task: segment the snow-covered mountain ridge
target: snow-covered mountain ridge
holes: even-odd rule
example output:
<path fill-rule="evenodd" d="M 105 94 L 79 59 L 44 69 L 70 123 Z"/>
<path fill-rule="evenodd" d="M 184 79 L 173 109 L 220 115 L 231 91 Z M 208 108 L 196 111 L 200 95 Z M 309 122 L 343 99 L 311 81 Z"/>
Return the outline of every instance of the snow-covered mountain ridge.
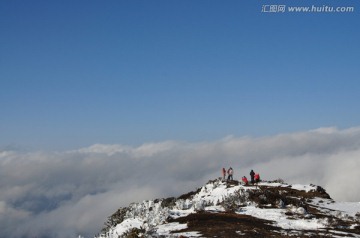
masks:
<path fill-rule="evenodd" d="M 176 198 L 159 199 L 134 203 L 125 208 L 121 208 L 109 217 L 99 238 L 138 237 L 264 237 L 360 237 L 360 203 L 353 203 L 337 202 L 330 198 L 324 189 L 315 185 L 289 185 L 279 181 L 261 182 L 255 186 L 246 186 L 236 181 L 229 181 L 218 179 L 209 182 L 197 190 Z"/>

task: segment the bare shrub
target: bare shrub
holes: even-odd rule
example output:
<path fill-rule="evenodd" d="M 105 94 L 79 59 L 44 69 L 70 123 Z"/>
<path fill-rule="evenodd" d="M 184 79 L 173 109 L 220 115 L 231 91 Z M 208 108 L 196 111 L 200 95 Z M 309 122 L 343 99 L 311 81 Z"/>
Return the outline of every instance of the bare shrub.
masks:
<path fill-rule="evenodd" d="M 121 237 L 124 238 L 143 238 L 144 236 L 145 230 L 143 229 L 134 228 L 124 233 Z"/>
<path fill-rule="evenodd" d="M 113 227 L 119 224 L 123 221 L 126 214 L 129 209 L 127 208 L 119 208 L 115 213 L 108 217 L 108 220 L 104 223 L 105 227 L 103 228 L 102 229 L 102 233 L 105 233 L 109 231 L 111 227 Z"/>
<path fill-rule="evenodd" d="M 233 194 L 227 197 L 223 200 L 222 205 L 227 212 L 234 212 L 238 210 L 240 206 L 242 206 L 247 200 L 247 193 L 242 189 L 235 191 Z"/>

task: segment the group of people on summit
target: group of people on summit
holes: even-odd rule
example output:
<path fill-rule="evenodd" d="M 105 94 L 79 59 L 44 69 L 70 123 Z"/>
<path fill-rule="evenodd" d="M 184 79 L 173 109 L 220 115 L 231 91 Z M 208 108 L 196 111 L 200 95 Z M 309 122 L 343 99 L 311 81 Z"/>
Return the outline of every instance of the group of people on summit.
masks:
<path fill-rule="evenodd" d="M 225 168 L 222 168 L 222 174 L 224 181 L 227 173 L 227 176 L 228 174 L 227 180 L 233 180 L 233 170 L 231 166 L 227 171 Z M 252 169 L 250 172 L 251 184 L 255 185 L 253 184 L 260 182 L 260 177 L 259 173 L 255 173 Z M 249 182 L 246 176 L 243 176 L 242 179 L 242 183 L 243 181 L 244 185 L 248 185 L 249 183 Z"/>

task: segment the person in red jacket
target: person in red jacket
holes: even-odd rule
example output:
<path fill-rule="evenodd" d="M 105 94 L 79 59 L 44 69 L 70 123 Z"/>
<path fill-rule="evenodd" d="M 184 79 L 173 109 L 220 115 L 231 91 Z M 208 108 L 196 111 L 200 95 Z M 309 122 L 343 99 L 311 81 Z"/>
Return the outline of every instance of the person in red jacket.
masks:
<path fill-rule="evenodd" d="M 259 173 L 257 173 L 254 175 L 255 183 L 259 183 L 260 181 L 260 177 Z"/>
<path fill-rule="evenodd" d="M 244 185 L 248 185 L 248 181 L 246 177 L 244 176 L 243 175 L 242 180 L 244 184 Z"/>
<path fill-rule="evenodd" d="M 224 168 L 222 168 L 222 172 L 223 180 L 225 180 L 226 174 L 226 169 Z"/>

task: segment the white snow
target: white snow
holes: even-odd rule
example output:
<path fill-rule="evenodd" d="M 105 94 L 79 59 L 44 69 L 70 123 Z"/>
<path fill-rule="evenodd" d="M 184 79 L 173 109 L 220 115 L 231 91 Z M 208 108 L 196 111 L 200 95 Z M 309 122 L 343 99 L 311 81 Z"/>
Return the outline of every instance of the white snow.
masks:
<path fill-rule="evenodd" d="M 131 218 L 124 220 L 124 221 L 116 226 L 115 229 L 110 231 L 108 237 L 111 238 L 117 238 L 118 236 L 123 234 L 134 228 L 136 228 L 140 229 L 143 224 L 144 223 L 140 220 L 136 218 Z"/>
<path fill-rule="evenodd" d="M 185 224 L 181 224 L 177 222 L 172 222 L 174 223 L 169 223 L 163 224 L 158 226 L 157 233 L 157 234 L 162 235 L 168 237 L 177 237 L 181 236 L 192 237 L 198 237 L 202 235 L 197 232 L 182 232 L 172 233 L 170 232 L 182 230 L 187 228 L 187 225 Z"/>
<path fill-rule="evenodd" d="M 298 184 L 294 184 L 288 185 L 290 184 L 274 183 L 265 182 L 261 182 L 257 185 L 261 186 L 278 187 L 286 187 L 297 190 L 302 191 L 308 192 L 316 190 L 317 186 L 313 185 L 306 185 Z"/>
<path fill-rule="evenodd" d="M 309 230 L 323 228 L 324 226 L 319 220 L 313 219 L 288 219 L 286 215 L 285 216 L 286 209 L 264 209 L 258 208 L 254 206 L 247 206 L 246 208 L 242 209 L 242 211 L 237 213 L 241 214 L 245 214 L 248 215 L 262 219 L 273 221 L 275 222 L 277 226 L 282 228 L 285 229 L 289 229 L 302 230 L 300 229 Z"/>
<path fill-rule="evenodd" d="M 329 209 L 329 212 L 337 213 L 341 212 L 350 216 L 354 217 L 357 214 L 355 213 L 360 213 L 360 202 L 337 202 L 332 200 L 319 198 L 315 198 L 317 199 L 313 199 L 312 204 L 321 208 Z"/>
<path fill-rule="evenodd" d="M 306 192 L 315 191 L 317 187 L 313 185 L 306 185 L 296 184 L 292 184 L 291 187 L 293 189 L 298 190 L 302 191 L 301 190 Z"/>

